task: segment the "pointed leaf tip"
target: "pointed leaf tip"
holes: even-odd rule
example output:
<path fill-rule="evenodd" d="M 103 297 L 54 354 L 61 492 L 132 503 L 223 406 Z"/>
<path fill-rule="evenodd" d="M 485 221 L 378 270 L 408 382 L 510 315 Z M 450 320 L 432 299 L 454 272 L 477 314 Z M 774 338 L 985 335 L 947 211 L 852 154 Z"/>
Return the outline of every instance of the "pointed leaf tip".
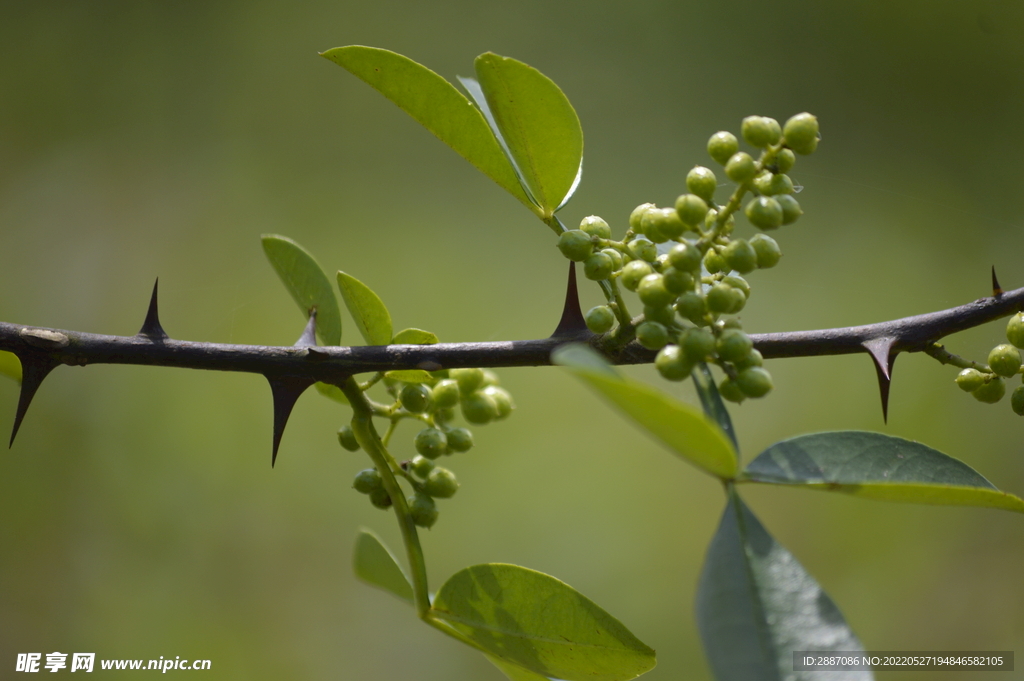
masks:
<path fill-rule="evenodd" d="M 163 341 L 169 338 L 162 326 L 159 320 L 158 307 L 158 287 L 159 279 L 157 278 L 154 284 L 146 317 L 140 331 L 135 335 L 145 337 L 155 342 Z"/>
<path fill-rule="evenodd" d="M 273 438 L 272 467 L 274 467 L 283 433 L 289 417 L 297 400 L 301 395 L 314 381 L 310 379 L 290 376 L 274 377 L 266 376 L 272 391 L 274 413 L 273 422 Z"/>
<path fill-rule="evenodd" d="M 551 337 L 574 336 L 588 331 L 579 300 L 575 263 L 570 261 L 565 301 L 561 317 L 557 326 Z"/>
<path fill-rule="evenodd" d="M 14 441 L 33 398 L 41 384 L 51 371 L 57 366 L 58 362 L 47 358 L 36 358 L 25 355 L 18 355 L 22 368 L 21 390 L 9 444 L 9 448 L 13 446 Z"/>

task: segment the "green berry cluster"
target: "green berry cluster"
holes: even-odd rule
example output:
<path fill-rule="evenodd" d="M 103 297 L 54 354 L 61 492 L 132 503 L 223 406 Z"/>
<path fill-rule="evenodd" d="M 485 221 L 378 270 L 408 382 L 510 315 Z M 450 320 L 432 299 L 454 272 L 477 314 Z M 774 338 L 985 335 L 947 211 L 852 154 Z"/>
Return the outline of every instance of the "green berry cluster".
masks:
<path fill-rule="evenodd" d="M 1024 311 L 1011 317 L 1006 326 L 1006 337 L 1009 342 L 995 346 L 989 353 L 987 367 L 978 365 L 964 368 L 955 379 L 958 386 L 983 403 L 997 403 L 1006 395 L 1005 379 L 1010 379 L 1021 373 L 1022 361 L 1020 349 L 1024 348 Z M 1024 416 L 1024 384 L 1016 387 L 1011 395 L 1011 407 L 1016 414 Z"/>
<path fill-rule="evenodd" d="M 734 235 L 737 213 L 762 232 L 795 222 L 803 213 L 793 194 L 797 189 L 787 173 L 794 167 L 797 155 L 812 154 L 818 143 L 818 125 L 816 117 L 802 112 L 781 125 L 775 119 L 753 115 L 742 120 L 741 137 L 759 156 L 740 150 L 740 140 L 732 133 L 723 131 L 710 136 L 707 152 L 736 186 L 722 204 L 715 201 L 720 182 L 713 169 L 696 165 L 686 176 L 686 191 L 669 208 L 645 202 L 631 213 L 623 240 L 613 240 L 610 224 L 596 215 L 585 218 L 577 229 L 561 233 L 557 246 L 566 258 L 582 263 L 585 277 L 602 283 L 608 303 L 591 308 L 584 317 L 589 330 L 606 335 L 611 346 L 635 339 L 644 347 L 658 352 L 654 365 L 667 380 L 685 380 L 697 363 L 712 362 L 722 368 L 726 376 L 719 386 L 722 396 L 735 402 L 766 395 L 772 388 L 772 380 L 736 315 L 744 309 L 752 290 L 744 275 L 777 265 L 782 253 L 776 240 L 761 232 L 745 239 Z M 634 319 L 627 312 L 622 289 L 637 294 L 644 314 Z"/>

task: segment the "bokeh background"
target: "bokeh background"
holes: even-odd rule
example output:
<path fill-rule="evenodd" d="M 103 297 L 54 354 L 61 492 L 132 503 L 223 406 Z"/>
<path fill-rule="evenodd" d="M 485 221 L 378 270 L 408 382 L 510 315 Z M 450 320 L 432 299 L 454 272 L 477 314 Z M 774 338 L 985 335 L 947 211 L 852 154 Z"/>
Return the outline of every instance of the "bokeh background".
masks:
<path fill-rule="evenodd" d="M 281 345 L 294 343 L 304 321 L 262 255 L 259 234 L 283 232 L 308 247 L 328 270 L 345 269 L 371 285 L 389 305 L 397 327 L 428 327 L 450 342 L 548 336 L 561 308 L 565 266 L 549 230 L 500 189 L 370 88 L 316 53 L 343 44 L 369 44 L 404 53 L 449 78 L 471 74 L 473 56 L 488 50 L 522 59 L 556 80 L 577 108 L 585 134 L 585 173 L 564 221 L 601 214 L 620 230 L 635 204 L 672 202 L 711 134 L 754 112 L 783 119 L 804 109 L 820 116 L 824 137 L 817 153 L 796 165 L 805 217 L 777 234 L 786 256 L 778 268 L 750 276 L 756 292 L 742 320 L 754 332 L 863 324 L 954 306 L 986 295 L 993 264 L 1007 289 L 1024 285 L 1021 180 L 1024 174 L 1024 4 L 1020 0 L 559 2 L 272 1 L 28 3 L 4 0 L 0 10 L 0 320 L 129 336 L 141 325 L 153 279 L 160 276 L 163 325 L 175 339 Z M 365 458 L 339 449 L 335 435 L 347 411 L 311 392 L 296 405 L 275 470 L 270 468 L 271 400 L 263 377 L 137 367 L 59 368 L 39 392 L 13 449 L 0 457 L 0 667 L 7 678 L 18 652 L 96 652 L 99 658 L 206 658 L 216 679 L 500 679 L 484 658 L 419 623 L 403 604 L 354 580 L 350 568 L 352 539 L 362 525 L 400 546 L 394 521 L 349 488 Z M 646 438 L 558 368 L 502 370 L 519 408 L 511 420 L 476 430 L 477 448 L 451 461 L 463 485 L 424 540 L 434 589 L 456 570 L 478 562 L 514 562 L 555 575 L 596 600 L 660 653 L 650 679 L 709 679 L 692 617 L 696 576 L 725 501 L 718 485 Z M 833 596 L 869 650 L 1012 650 L 1024 655 L 1024 518 L 1001 511 L 888 504 L 816 492 L 745 488 L 750 507 Z M 774 361 L 775 393 L 732 410 L 746 459 L 780 438 L 827 429 L 870 429 L 927 443 L 967 462 L 1003 489 L 1024 495 L 1022 424 L 1006 404 L 983 406 L 954 388 L 954 370 L 913 354 L 898 360 L 888 425 L 881 418 L 874 372 L 865 356 Z M 950 349 L 981 360 L 1004 336 L 1001 322 L 949 339 Z M 0 378 L 0 426 L 11 427 L 17 385 Z M 409 455 L 414 431 L 406 426 L 396 437 L 397 456 Z M 689 387 L 665 387 L 691 401 Z M 343 339 L 360 342 L 350 323 Z"/>

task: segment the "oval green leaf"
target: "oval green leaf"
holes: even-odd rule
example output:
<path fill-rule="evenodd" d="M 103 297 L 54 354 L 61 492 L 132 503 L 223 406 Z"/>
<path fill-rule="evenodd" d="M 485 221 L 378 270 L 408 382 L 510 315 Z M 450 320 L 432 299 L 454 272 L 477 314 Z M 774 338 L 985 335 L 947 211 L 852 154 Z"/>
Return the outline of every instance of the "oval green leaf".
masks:
<path fill-rule="evenodd" d="M 863 647 L 832 600 L 789 552 L 775 541 L 732 489 L 729 500 L 718 529 L 710 545 L 699 581 L 696 602 L 697 624 L 712 671 L 717 681 L 816 681 L 832 677 L 819 671 L 794 671 L 793 652 L 803 650 L 846 652 L 863 652 Z M 866 681 L 873 678 L 870 671 L 842 672 L 841 678 L 853 681 Z"/>
<path fill-rule="evenodd" d="M 321 55 L 343 67 L 378 91 L 529 208 L 539 213 L 527 196 L 509 162 L 479 110 L 450 83 L 433 71 L 406 57 L 384 49 L 361 46 L 348 46 L 328 50 Z"/>
<path fill-rule="evenodd" d="M 409 580 L 391 552 L 373 532 L 365 528 L 361 528 L 358 533 L 353 556 L 353 565 L 356 576 L 367 583 L 382 589 L 411 604 L 414 598 L 413 589 Z"/>
<path fill-rule="evenodd" d="M 368 287 L 357 279 L 343 272 L 339 271 L 337 275 L 338 283 L 344 302 L 358 328 L 368 345 L 388 345 L 392 338 L 392 324 L 389 312 L 379 297 Z"/>
<path fill-rule="evenodd" d="M 327 346 L 335 346 L 340 344 L 342 327 L 338 304 L 329 279 L 312 255 L 301 246 L 289 238 L 265 233 L 262 237 L 262 245 L 268 259 L 293 298 L 308 318 L 313 309 L 317 310 L 316 332 L 321 344 Z"/>
<path fill-rule="evenodd" d="M 438 343 L 439 339 L 435 334 L 421 329 L 413 328 L 407 328 L 397 333 L 392 340 L 392 344 L 429 345 Z"/>
<path fill-rule="evenodd" d="M 734 479 L 738 470 L 737 454 L 731 442 L 718 426 L 699 410 L 642 383 L 620 375 L 598 355 L 587 347 L 575 343 L 558 348 L 552 355 L 552 362 L 565 366 L 652 435 L 692 464 L 722 479 Z"/>
<path fill-rule="evenodd" d="M 544 676 L 536 673 L 517 665 L 505 661 L 490 655 L 485 655 L 485 657 L 500 670 L 511 681 L 551 681 L 550 677 Z"/>
<path fill-rule="evenodd" d="M 20 384 L 22 377 L 22 369 L 20 361 L 15 354 L 5 351 L 0 351 L 0 374 L 7 376 L 14 380 Z"/>
<path fill-rule="evenodd" d="M 314 384 L 317 391 L 322 395 L 332 400 L 346 405 L 350 404 L 347 398 L 341 389 L 337 386 L 321 382 L 317 382 Z"/>
<path fill-rule="evenodd" d="M 431 614 L 465 636 L 468 641 L 493 657 L 541 675 L 571 681 L 615 681 L 635 678 L 655 666 L 655 653 L 616 619 L 567 584 L 542 573 L 509 564 L 485 564 L 470 567 L 458 572 L 443 585 L 435 597 Z"/>
<path fill-rule="evenodd" d="M 556 84 L 537 70 L 519 61 L 488 52 L 475 59 L 475 71 L 493 121 L 531 195 L 544 212 L 543 217 L 549 217 L 568 201 L 578 184 L 582 168 L 583 136 L 578 116 L 565 95 Z"/>
<path fill-rule="evenodd" d="M 999 508 L 1024 513 L 1024 500 L 999 490 L 967 464 L 922 444 L 885 434 L 857 431 L 838 431 L 798 436 L 772 445 L 751 462 L 744 472 L 744 479 L 756 482 L 784 485 L 796 485 L 816 489 L 842 492 L 861 497 L 892 501 L 942 505 L 961 505 Z"/>

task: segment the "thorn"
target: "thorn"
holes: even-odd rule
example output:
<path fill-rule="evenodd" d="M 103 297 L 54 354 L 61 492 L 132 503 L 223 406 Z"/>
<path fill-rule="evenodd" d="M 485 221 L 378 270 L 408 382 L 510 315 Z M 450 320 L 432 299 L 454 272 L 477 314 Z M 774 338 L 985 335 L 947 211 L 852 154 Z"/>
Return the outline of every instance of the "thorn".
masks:
<path fill-rule="evenodd" d="M 311 379 L 287 376 L 279 377 L 266 376 L 272 391 L 274 412 L 273 423 L 273 440 L 272 467 L 275 465 L 279 447 L 287 421 L 297 400 L 306 389 L 315 382 Z"/>
<path fill-rule="evenodd" d="M 20 394 L 10 441 L 9 448 L 13 446 L 13 443 L 32 400 L 41 383 L 59 362 L 49 359 L 31 359 L 27 356 L 19 354 L 19 359 L 22 365 L 22 377 Z"/>
<path fill-rule="evenodd" d="M 168 339 L 168 336 L 162 327 L 158 315 L 158 277 L 154 284 L 148 311 L 143 326 L 136 335 L 145 337 L 154 342 L 160 342 Z"/>
<path fill-rule="evenodd" d="M 294 345 L 296 347 L 310 347 L 317 346 L 316 338 L 315 334 L 316 330 L 316 307 L 311 310 L 309 319 L 301 335 Z"/>
<path fill-rule="evenodd" d="M 587 330 L 586 322 L 580 307 L 576 275 L 575 262 L 570 262 L 569 267 L 566 296 L 562 314 L 557 326 L 551 337 L 569 336 Z"/>
<path fill-rule="evenodd" d="M 997 277 L 995 269 L 993 264 L 991 271 L 992 285 L 993 293 L 993 297 L 997 298 L 1001 296 L 1004 292 L 999 283 Z"/>
<path fill-rule="evenodd" d="M 892 372 L 897 353 L 892 350 L 895 340 L 894 338 L 884 337 L 871 340 L 862 344 L 870 356 L 875 366 L 878 378 L 883 414 L 883 421 L 887 423 L 887 414 Z"/>

